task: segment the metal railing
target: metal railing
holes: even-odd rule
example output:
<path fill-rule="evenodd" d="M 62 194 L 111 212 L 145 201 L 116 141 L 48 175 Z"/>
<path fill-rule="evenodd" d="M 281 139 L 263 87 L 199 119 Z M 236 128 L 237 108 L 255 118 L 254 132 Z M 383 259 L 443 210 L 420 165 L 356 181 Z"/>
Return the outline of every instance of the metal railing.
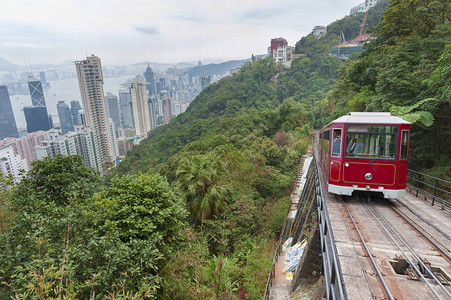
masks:
<path fill-rule="evenodd" d="M 338 253 L 335 244 L 332 229 L 323 193 L 321 179 L 317 164 L 316 156 L 314 150 L 314 157 L 313 161 L 315 173 L 316 197 L 318 212 L 318 223 L 320 232 L 321 248 L 321 252 L 323 263 L 323 270 L 325 282 L 326 300 L 333 299 L 347 299 L 342 272 L 339 262 Z"/>
<path fill-rule="evenodd" d="M 323 271 L 326 295 L 326 300 L 347 299 L 341 268 L 339 263 L 338 254 L 335 244 L 330 221 L 323 193 L 322 187 L 315 154 L 314 150 L 313 160 L 310 166 L 314 170 L 315 190 L 315 195 L 318 213 L 318 225 L 320 231 L 321 247 L 321 252 L 323 263 Z M 274 275 L 276 263 L 282 247 L 282 239 L 285 227 L 286 221 L 284 223 L 284 227 L 281 232 L 279 241 L 273 259 L 273 265 L 269 275 L 263 299 L 269 299 L 270 290 L 272 286 L 272 282 Z M 288 208 L 287 217 L 290 210 Z"/>
<path fill-rule="evenodd" d="M 436 201 L 440 202 L 442 206 L 442 209 L 451 209 L 451 203 L 449 202 L 451 199 L 451 182 L 422 173 L 414 170 L 408 169 L 407 180 L 408 181 L 407 186 L 411 189 L 409 191 L 416 190 L 416 196 L 418 197 L 419 192 L 422 192 L 426 201 L 429 195 L 431 201 L 432 207 Z"/>
<path fill-rule="evenodd" d="M 269 299 L 269 297 L 272 285 L 272 282 L 275 275 L 275 267 L 283 245 L 283 237 L 285 228 L 289 214 L 291 206 L 291 200 L 294 195 L 294 191 L 293 191 L 291 195 L 290 196 L 290 205 L 288 208 L 285 216 L 283 225 L 279 238 L 275 253 L 273 257 L 273 261 L 270 273 L 269 273 L 265 290 L 263 297 L 264 300 Z M 301 153 L 301 158 L 298 164 L 298 171 L 296 179 L 296 184 L 299 180 L 299 177 L 302 176 L 302 170 L 301 168 L 303 160 L 302 158 L 302 154 Z M 296 185 L 295 184 L 294 190 L 295 190 L 296 189 Z"/>

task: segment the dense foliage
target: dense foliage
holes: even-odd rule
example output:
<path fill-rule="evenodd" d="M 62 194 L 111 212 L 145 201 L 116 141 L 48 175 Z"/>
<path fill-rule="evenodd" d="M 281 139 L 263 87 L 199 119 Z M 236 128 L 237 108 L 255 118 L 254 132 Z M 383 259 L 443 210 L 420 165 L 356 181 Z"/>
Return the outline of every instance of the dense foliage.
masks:
<path fill-rule="evenodd" d="M 0 296 L 12 296 L 18 299 L 33 298 L 47 299 L 52 297 L 83 298 L 112 298 L 128 295 L 140 295 L 155 296 L 159 287 L 158 271 L 177 244 L 177 233 L 183 226 L 184 210 L 164 179 L 158 176 L 138 175 L 129 175 L 113 180 L 110 186 L 104 187 L 95 195 L 100 179 L 93 169 L 83 166 L 83 159 L 78 156 L 63 157 L 59 156 L 53 159 L 45 159 L 34 163 L 33 168 L 17 186 L 10 199 L 15 213 L 11 229 L 0 236 L 0 265 L 2 286 Z"/>
<path fill-rule="evenodd" d="M 183 246 L 170 261 L 163 273 L 161 297 L 170 299 L 177 298 L 233 298 L 238 296 L 258 298 L 265 285 L 268 270 L 271 264 L 271 252 L 289 202 L 286 196 L 294 179 L 300 154 L 306 151 L 310 141 L 308 137 L 311 117 L 303 104 L 298 103 L 291 98 L 281 99 L 277 96 L 277 76 L 282 69 L 269 58 L 245 65 L 238 74 L 224 79 L 207 87 L 190 105 L 189 109 L 166 125 L 151 133 L 148 139 L 130 152 L 118 168 L 119 173 L 147 171 L 152 172 L 157 171 L 168 179 L 184 201 L 189 214 L 190 226 L 186 229 Z"/>
<path fill-rule="evenodd" d="M 354 60 L 349 60 L 340 68 L 338 80 L 334 84 L 323 105 L 323 113 L 329 121 L 350 111 L 392 111 L 404 116 L 408 110 L 411 115 L 409 120 L 420 121 L 412 126 L 410 166 L 418 169 L 429 168 L 433 166 L 443 167 L 449 171 L 450 137 L 451 127 L 449 59 L 451 36 L 451 7 L 448 0 L 413 1 L 398 0 L 391 1 L 382 21 L 375 28 L 376 39 L 368 44 L 365 51 Z"/>
<path fill-rule="evenodd" d="M 149 134 L 148 138 L 134 148 L 102 187 L 98 174 L 83 165 L 80 157 L 58 157 L 35 162 L 33 168 L 17 186 L 12 186 L 11 179 L 0 176 L 0 298 L 136 299 L 141 298 L 182 299 L 259 299 L 264 289 L 274 250 L 286 210 L 300 155 L 309 148 L 311 125 L 319 127 L 349 111 L 390 111 L 414 121 L 411 143 L 411 162 L 417 168 L 435 166 L 434 174 L 449 176 L 450 119 L 450 7 L 446 0 L 392 0 L 379 2 L 368 14 L 368 24 L 377 38 L 366 45 L 364 52 L 344 62 L 329 56 L 330 48 L 338 43 L 340 30 L 349 38 L 358 35 L 364 14 L 346 17 L 328 26 L 328 33 L 321 39 L 308 34 L 296 44 L 296 53 L 301 55 L 288 69 L 270 59 L 260 59 L 243 67 L 240 72 L 208 86 L 191 104 L 187 111 Z"/>
<path fill-rule="evenodd" d="M 300 54 L 302 57 L 294 61 L 289 69 L 280 76 L 277 92 L 278 96 L 281 101 L 288 97 L 293 97 L 296 101 L 305 105 L 305 109 L 310 113 L 311 122 L 317 127 L 324 125 L 323 114 L 321 110 L 321 103 L 326 97 L 329 90 L 337 78 L 339 66 L 344 62 L 329 55 L 331 48 L 338 45 L 340 41 L 339 35 L 342 30 L 346 38 L 350 40 L 358 36 L 365 15 L 362 13 L 351 16 L 347 16 L 327 26 L 327 34 L 320 38 L 316 37 L 312 34 L 302 37 L 296 44 L 296 54 Z M 368 11 L 367 21 L 365 28 L 373 28 L 380 19 L 388 3 L 387 1 L 379 1 L 376 6 Z"/>

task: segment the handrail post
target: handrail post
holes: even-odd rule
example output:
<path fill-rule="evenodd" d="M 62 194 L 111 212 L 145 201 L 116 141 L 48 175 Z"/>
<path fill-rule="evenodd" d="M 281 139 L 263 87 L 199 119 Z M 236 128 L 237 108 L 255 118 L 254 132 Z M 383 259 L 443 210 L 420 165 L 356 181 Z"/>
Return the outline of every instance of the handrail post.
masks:
<path fill-rule="evenodd" d="M 438 183 L 438 179 L 436 179 L 435 182 L 433 195 L 432 200 L 432 207 L 434 204 L 436 195 Z"/>

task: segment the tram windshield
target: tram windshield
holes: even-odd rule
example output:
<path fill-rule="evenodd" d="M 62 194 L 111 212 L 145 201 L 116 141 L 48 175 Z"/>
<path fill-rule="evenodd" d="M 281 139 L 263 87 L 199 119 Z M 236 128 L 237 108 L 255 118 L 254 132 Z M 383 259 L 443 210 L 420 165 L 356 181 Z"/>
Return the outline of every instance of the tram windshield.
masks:
<path fill-rule="evenodd" d="M 346 129 L 346 144 L 345 157 L 351 158 L 388 159 L 396 159 L 396 150 L 398 126 L 396 125 L 348 125 Z"/>

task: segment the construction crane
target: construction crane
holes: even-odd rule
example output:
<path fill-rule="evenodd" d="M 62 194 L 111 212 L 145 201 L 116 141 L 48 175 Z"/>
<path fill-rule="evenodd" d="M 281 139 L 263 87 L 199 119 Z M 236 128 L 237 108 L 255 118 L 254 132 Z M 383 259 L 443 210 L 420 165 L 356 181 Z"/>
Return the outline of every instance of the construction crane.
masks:
<path fill-rule="evenodd" d="M 347 44 L 344 34 L 344 32 L 342 31 L 340 31 L 340 44 L 343 45 Z"/>
<path fill-rule="evenodd" d="M 359 36 L 358 35 L 355 39 L 355 43 L 357 44 L 361 44 L 363 39 L 363 34 L 367 19 L 368 11 L 366 11 L 361 27 L 360 31 Z"/>

